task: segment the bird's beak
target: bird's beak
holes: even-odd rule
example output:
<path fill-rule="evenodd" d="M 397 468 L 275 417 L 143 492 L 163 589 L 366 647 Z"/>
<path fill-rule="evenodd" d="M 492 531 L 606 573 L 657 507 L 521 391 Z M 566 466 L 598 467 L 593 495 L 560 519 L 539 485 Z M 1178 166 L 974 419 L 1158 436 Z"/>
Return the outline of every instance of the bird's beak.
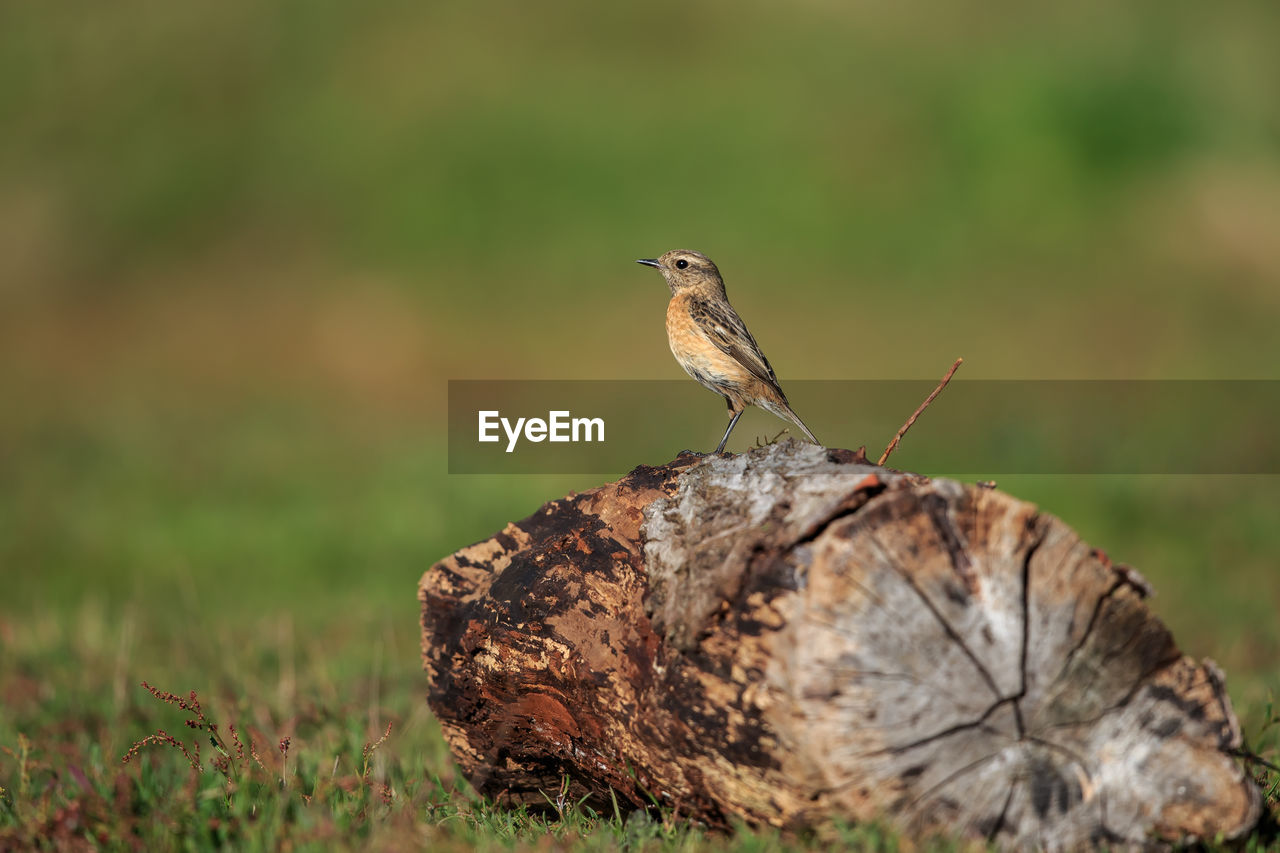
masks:
<path fill-rule="evenodd" d="M 656 268 L 660 268 L 660 262 L 656 259 L 637 259 L 636 263 L 649 266 Z"/>

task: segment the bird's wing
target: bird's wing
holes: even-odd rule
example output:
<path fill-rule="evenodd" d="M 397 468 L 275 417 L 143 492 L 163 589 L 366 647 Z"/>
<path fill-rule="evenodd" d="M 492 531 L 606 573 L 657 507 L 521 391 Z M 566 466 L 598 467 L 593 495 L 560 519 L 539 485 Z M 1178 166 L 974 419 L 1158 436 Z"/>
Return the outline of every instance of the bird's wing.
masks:
<path fill-rule="evenodd" d="M 694 298 L 690 305 L 690 313 L 697 326 L 718 349 L 731 357 L 758 379 L 773 389 L 785 401 L 785 397 L 778 383 L 774 371 L 746 326 L 733 308 L 725 301 Z"/>

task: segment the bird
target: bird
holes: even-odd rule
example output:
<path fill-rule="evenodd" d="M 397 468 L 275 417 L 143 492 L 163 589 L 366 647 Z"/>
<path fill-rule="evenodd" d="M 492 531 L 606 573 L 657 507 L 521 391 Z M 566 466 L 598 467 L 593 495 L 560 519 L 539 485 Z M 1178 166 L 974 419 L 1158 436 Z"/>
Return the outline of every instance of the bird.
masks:
<path fill-rule="evenodd" d="M 794 422 L 814 444 L 822 444 L 791 408 L 771 366 L 743 321 L 728 300 L 723 279 L 715 263 L 699 252 L 688 250 L 671 250 L 656 258 L 637 259 L 636 263 L 656 268 L 662 273 L 671 293 L 666 315 L 666 327 L 670 348 L 679 365 L 698 383 L 724 397 L 730 419 L 724 435 L 714 453 L 720 454 L 747 405 L 756 405 L 780 418 Z"/>

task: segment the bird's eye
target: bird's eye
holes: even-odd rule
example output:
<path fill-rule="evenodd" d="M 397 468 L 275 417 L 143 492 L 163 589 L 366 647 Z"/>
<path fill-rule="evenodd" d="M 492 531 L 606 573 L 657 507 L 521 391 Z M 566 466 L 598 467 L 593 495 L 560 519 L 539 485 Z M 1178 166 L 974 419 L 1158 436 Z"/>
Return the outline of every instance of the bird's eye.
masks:
<path fill-rule="evenodd" d="M 684 269 L 688 267 L 688 261 L 685 259 L 680 259 L 676 261 L 675 266 L 679 269 Z"/>

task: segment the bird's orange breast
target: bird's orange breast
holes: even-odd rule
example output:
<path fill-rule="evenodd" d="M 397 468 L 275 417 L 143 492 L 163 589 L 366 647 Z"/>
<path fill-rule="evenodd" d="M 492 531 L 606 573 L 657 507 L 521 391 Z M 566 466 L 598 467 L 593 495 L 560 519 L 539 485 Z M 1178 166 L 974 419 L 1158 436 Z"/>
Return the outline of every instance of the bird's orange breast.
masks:
<path fill-rule="evenodd" d="M 683 294 L 676 294 L 669 302 L 666 317 L 666 326 L 670 348 L 678 363 L 695 379 L 705 386 L 718 391 L 722 385 L 738 385 L 751 381 L 751 375 L 741 364 L 717 347 L 700 328 L 689 310 L 689 298 Z"/>

